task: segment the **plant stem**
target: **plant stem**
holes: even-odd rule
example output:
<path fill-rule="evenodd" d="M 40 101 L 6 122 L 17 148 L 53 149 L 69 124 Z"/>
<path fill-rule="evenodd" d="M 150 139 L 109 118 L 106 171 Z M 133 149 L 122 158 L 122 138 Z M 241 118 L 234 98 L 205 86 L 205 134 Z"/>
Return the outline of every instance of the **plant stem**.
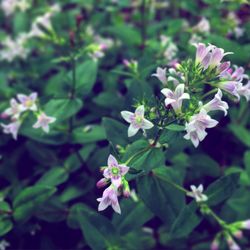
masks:
<path fill-rule="evenodd" d="M 203 99 L 208 96 L 212 94 L 217 92 L 217 89 L 213 89 L 211 90 L 202 96 L 201 99 Z"/>

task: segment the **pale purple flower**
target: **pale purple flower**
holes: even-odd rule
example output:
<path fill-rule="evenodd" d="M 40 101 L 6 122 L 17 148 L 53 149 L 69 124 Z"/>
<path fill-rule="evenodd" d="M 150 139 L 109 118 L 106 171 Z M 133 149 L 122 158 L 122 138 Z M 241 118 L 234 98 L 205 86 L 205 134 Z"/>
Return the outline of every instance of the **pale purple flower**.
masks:
<path fill-rule="evenodd" d="M 128 129 L 128 135 L 129 137 L 133 136 L 137 133 L 139 129 L 145 130 L 146 129 L 150 129 L 155 125 L 148 120 L 144 118 L 144 106 L 142 105 L 135 110 L 135 113 L 134 113 L 127 111 L 123 111 L 122 110 L 121 115 L 130 125 Z"/>
<path fill-rule="evenodd" d="M 167 88 L 162 89 L 161 92 L 166 97 L 165 102 L 165 106 L 171 105 L 175 112 L 177 113 L 181 112 L 182 103 L 184 99 L 190 99 L 190 97 L 188 93 L 184 93 L 185 85 L 183 84 L 178 84 L 174 92 L 171 90 Z"/>
<path fill-rule="evenodd" d="M 38 93 L 34 92 L 29 95 L 30 96 L 22 94 L 18 94 L 17 97 L 20 103 L 21 103 L 21 108 L 22 106 L 23 111 L 29 110 L 33 111 L 37 111 L 37 107 L 36 103 L 37 99 L 37 94 Z"/>
<path fill-rule="evenodd" d="M 112 185 L 111 185 L 106 189 L 104 191 L 102 197 L 97 199 L 98 202 L 100 202 L 98 206 L 98 211 L 102 211 L 106 209 L 107 207 L 111 205 L 115 212 L 121 214 L 121 211 L 120 206 L 118 200 L 118 192 L 116 188 Z"/>
<path fill-rule="evenodd" d="M 187 196 L 189 196 L 195 199 L 196 201 L 196 202 L 200 203 L 198 202 L 203 202 L 207 201 L 208 197 L 204 194 L 203 195 L 203 191 L 204 189 L 202 184 L 201 184 L 197 187 L 193 185 L 190 186 L 190 187 L 192 191 L 187 193 Z"/>
<path fill-rule="evenodd" d="M 250 230 L 250 219 L 243 221 L 241 225 L 241 228 L 244 229 Z"/>
<path fill-rule="evenodd" d="M 17 120 L 18 121 L 15 121 L 7 125 L 3 124 L 0 125 L 3 127 L 3 133 L 7 134 L 11 134 L 14 140 L 17 140 L 18 132 L 21 125 L 21 122 Z"/>
<path fill-rule="evenodd" d="M 239 230 L 235 232 L 234 231 L 233 236 L 238 239 L 242 239 L 243 237 L 243 232 L 240 230 Z"/>
<path fill-rule="evenodd" d="M 238 93 L 238 84 L 240 84 L 236 81 L 232 81 L 228 80 L 229 81 L 223 81 L 218 84 L 218 86 L 219 88 L 224 90 L 230 94 L 234 96 L 235 96 L 239 101 L 240 97 Z"/>
<path fill-rule="evenodd" d="M 197 25 L 193 27 L 194 30 L 202 33 L 209 33 L 210 31 L 210 24 L 207 18 L 203 17 L 202 18 Z"/>
<path fill-rule="evenodd" d="M 230 250 L 241 250 L 240 246 L 237 244 L 231 236 L 228 236 L 227 241 L 228 246 Z"/>
<path fill-rule="evenodd" d="M 231 74 L 231 80 L 239 82 L 243 81 L 243 79 L 247 79 L 249 78 L 247 74 L 243 74 L 245 73 L 245 69 L 242 67 L 234 66 L 234 70 Z"/>
<path fill-rule="evenodd" d="M 196 60 L 195 60 L 197 64 L 202 63 L 206 56 L 209 55 L 210 50 L 214 47 L 216 47 L 212 45 L 206 46 L 206 45 L 202 43 L 197 43 L 199 44 L 195 44 L 193 45 L 197 48 L 196 51 Z M 206 60 L 207 62 L 207 59 Z"/>
<path fill-rule="evenodd" d="M 225 55 L 232 54 L 233 54 L 232 52 L 228 52 L 224 53 L 224 49 L 220 48 L 214 47 L 211 52 L 211 58 L 209 63 L 209 67 L 211 68 L 218 67 L 216 66 L 220 65 L 221 61 Z"/>
<path fill-rule="evenodd" d="M 108 167 L 106 167 L 103 173 L 103 174 L 106 179 L 111 179 L 112 184 L 116 187 L 119 188 L 122 184 L 122 177 L 127 174 L 128 170 L 129 172 L 129 167 L 124 165 L 119 164 L 114 156 L 110 154 L 108 158 Z"/>
<path fill-rule="evenodd" d="M 242 83 L 238 83 L 237 87 L 237 91 L 240 96 L 244 96 L 248 102 L 250 99 L 250 81 L 248 81 L 248 83 L 244 85 Z"/>
<path fill-rule="evenodd" d="M 185 139 L 190 140 L 191 140 L 194 146 L 197 147 L 198 146 L 200 141 L 204 140 L 207 134 L 205 130 L 207 128 L 211 128 L 215 127 L 218 123 L 219 122 L 215 120 L 210 117 L 205 109 L 201 108 L 200 112 L 197 114 L 193 115 L 190 119 L 188 123 L 186 123 L 185 128 L 187 133 L 184 137 Z"/>
<path fill-rule="evenodd" d="M 3 114 L 9 117 L 10 116 L 15 119 L 18 119 L 20 115 L 23 110 L 22 106 L 15 100 L 17 99 L 12 98 L 10 101 L 10 107 L 5 110 Z"/>
<path fill-rule="evenodd" d="M 227 111 L 229 108 L 228 104 L 224 101 L 221 100 L 222 96 L 222 92 L 219 88 L 218 91 L 212 100 L 210 101 L 206 104 L 201 107 L 203 108 L 208 112 L 215 110 L 219 110 L 223 111 L 225 116 L 227 115 Z"/>
<path fill-rule="evenodd" d="M 227 72 L 227 71 L 230 67 L 230 63 L 231 65 L 230 61 L 225 61 L 227 62 L 224 62 L 219 65 L 218 65 L 217 69 L 220 74 L 220 76 L 223 76 L 223 73 L 226 72 Z"/>
<path fill-rule="evenodd" d="M 166 72 L 166 68 L 157 67 L 156 73 L 155 73 L 151 75 L 157 77 L 165 86 L 167 83 Z"/>
<path fill-rule="evenodd" d="M 44 132 L 48 133 L 49 131 L 49 124 L 55 122 L 56 120 L 56 118 L 48 116 L 44 113 L 40 113 L 38 116 L 37 121 L 33 126 L 33 128 L 40 128 L 40 127 L 42 128 Z"/>

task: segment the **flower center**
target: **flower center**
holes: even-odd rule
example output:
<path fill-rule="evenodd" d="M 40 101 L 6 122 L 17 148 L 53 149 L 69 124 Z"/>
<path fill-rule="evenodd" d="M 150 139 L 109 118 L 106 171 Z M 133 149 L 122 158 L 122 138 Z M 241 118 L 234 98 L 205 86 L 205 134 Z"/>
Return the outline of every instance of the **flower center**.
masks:
<path fill-rule="evenodd" d="M 119 173 L 119 169 L 117 167 L 113 167 L 112 170 L 112 174 L 114 175 L 118 175 Z"/>
<path fill-rule="evenodd" d="M 27 100 L 25 103 L 26 107 L 31 107 L 33 104 L 32 100 Z"/>
<path fill-rule="evenodd" d="M 136 116 L 135 120 L 137 124 L 141 124 L 143 122 L 143 118 L 140 116 Z"/>

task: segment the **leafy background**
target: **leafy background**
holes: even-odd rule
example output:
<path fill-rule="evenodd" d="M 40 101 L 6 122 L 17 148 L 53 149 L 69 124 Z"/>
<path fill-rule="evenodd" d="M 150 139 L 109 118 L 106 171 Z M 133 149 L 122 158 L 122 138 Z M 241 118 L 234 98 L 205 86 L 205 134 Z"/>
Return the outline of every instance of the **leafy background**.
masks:
<path fill-rule="evenodd" d="M 129 176 L 131 187 L 137 191 L 137 199 L 122 199 L 121 203 L 122 215 L 114 214 L 110 209 L 98 214 L 96 198 L 101 196 L 102 190 L 96 190 L 95 183 L 101 176 L 99 167 L 105 165 L 108 155 L 112 152 L 119 160 L 124 161 L 149 143 L 139 135 L 131 139 L 127 138 L 127 128 L 120 115 L 120 110 L 131 110 L 132 106 L 143 99 L 152 104 L 155 95 L 159 93 L 162 86 L 150 76 L 159 65 L 165 65 L 169 62 L 162 56 L 162 50 L 159 45 L 159 35 L 170 36 L 179 49 L 176 57 L 181 60 L 193 56 L 195 50 L 188 42 L 194 31 L 182 28 L 187 21 L 193 27 L 204 15 L 211 23 L 211 33 L 201 35 L 204 42 L 210 42 L 235 54 L 229 57 L 234 63 L 244 66 L 249 72 L 250 38 L 249 5 L 234 1 L 205 0 L 201 1 L 128 1 L 63 0 L 58 2 L 62 8 L 61 13 L 53 17 L 53 26 L 57 35 L 64 42 L 58 43 L 52 40 L 34 40 L 29 45 L 33 53 L 25 60 L 16 60 L 12 63 L 1 62 L 0 83 L 0 110 L 4 110 L 8 105 L 9 99 L 19 93 L 39 92 L 41 104 L 48 115 L 55 116 L 57 121 L 48 135 L 31 128 L 32 116 L 23 125 L 18 141 L 14 141 L 8 136 L 1 133 L 0 148 L 0 190 L 4 200 L 0 205 L 1 210 L 10 212 L 0 215 L 0 237 L 11 243 L 11 249 L 170 249 L 207 249 L 219 229 L 217 224 L 209 218 L 204 217 L 198 212 L 196 204 L 187 198 L 182 193 L 168 184 L 170 180 L 182 185 L 188 189 L 191 184 L 204 184 L 209 200 L 209 205 L 224 219 L 229 222 L 250 218 L 249 202 L 250 172 L 250 132 L 249 105 L 243 100 L 239 103 L 232 103 L 228 117 L 217 116 L 221 125 L 209 132 L 208 138 L 195 150 L 188 141 L 183 140 L 183 133 L 169 128 L 161 137 L 160 142 L 167 144 L 162 148 L 154 148 L 132 162 L 131 166 L 139 172 Z M 8 34 L 13 36 L 28 31 L 32 21 L 51 1 L 34 1 L 33 7 L 24 13 L 18 12 L 8 19 L 1 12 L 0 17 L 2 39 Z M 87 25 L 91 25 L 97 33 L 115 40 L 115 45 L 107 51 L 105 57 L 96 62 L 80 51 L 92 42 L 84 38 Z M 76 15 L 83 15 L 83 20 L 80 29 L 79 57 L 76 68 L 76 94 L 73 99 L 69 97 L 72 81 L 72 65 L 68 59 L 73 52 L 70 43 L 69 31 L 76 31 Z M 233 24 L 224 17 L 230 11 L 235 11 L 241 18 L 246 33 L 239 39 L 226 35 Z M 125 58 L 138 60 L 139 74 L 136 78 L 130 76 L 122 63 Z M 249 247 L 249 232 L 245 239 L 244 246 Z M 69 124 L 73 121 L 73 127 Z"/>

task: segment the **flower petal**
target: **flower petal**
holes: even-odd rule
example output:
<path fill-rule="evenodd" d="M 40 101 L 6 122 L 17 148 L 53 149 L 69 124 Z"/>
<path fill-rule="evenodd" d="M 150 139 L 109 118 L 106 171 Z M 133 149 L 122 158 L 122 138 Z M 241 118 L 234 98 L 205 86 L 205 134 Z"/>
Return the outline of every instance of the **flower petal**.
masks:
<path fill-rule="evenodd" d="M 136 108 L 138 109 L 135 110 L 135 114 L 138 116 L 143 117 L 144 115 L 144 105 L 142 105 Z"/>
<path fill-rule="evenodd" d="M 132 119 L 130 118 L 134 117 L 134 114 L 131 112 L 127 111 L 123 111 L 122 110 L 121 115 L 125 121 L 128 121 L 126 122 L 131 123 Z"/>
<path fill-rule="evenodd" d="M 129 167 L 124 165 L 119 165 L 121 175 L 123 176 L 123 175 L 127 174 L 128 170 L 129 172 Z"/>
<path fill-rule="evenodd" d="M 139 128 L 135 127 L 131 124 L 128 129 L 128 137 L 132 137 L 133 136 L 138 132 Z"/>
<path fill-rule="evenodd" d="M 111 154 L 110 154 L 108 158 L 108 166 L 110 167 L 114 166 L 118 166 L 118 163 L 115 157 Z"/>
<path fill-rule="evenodd" d="M 154 126 L 153 123 L 148 120 L 144 118 L 143 120 L 142 127 L 144 129 L 150 129 Z"/>

